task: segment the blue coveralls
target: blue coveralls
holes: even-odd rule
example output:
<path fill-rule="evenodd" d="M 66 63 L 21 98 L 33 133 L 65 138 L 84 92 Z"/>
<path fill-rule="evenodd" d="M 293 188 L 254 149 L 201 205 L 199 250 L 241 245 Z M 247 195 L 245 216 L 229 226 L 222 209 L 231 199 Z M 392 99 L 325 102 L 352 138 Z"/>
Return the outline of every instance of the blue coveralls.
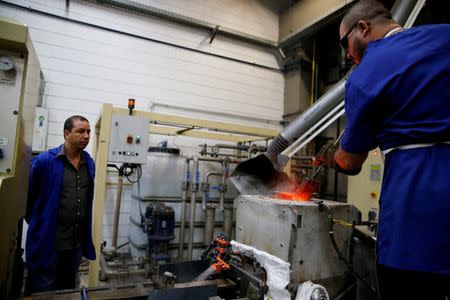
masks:
<path fill-rule="evenodd" d="M 29 203 L 34 204 L 31 208 L 31 215 L 26 217 L 29 224 L 27 233 L 26 250 L 26 263 L 29 274 L 32 275 L 27 282 L 27 289 L 32 290 L 29 292 L 48 290 L 47 285 L 50 285 L 55 279 L 51 275 L 38 275 L 41 274 L 49 274 L 48 270 L 51 270 L 56 259 L 54 245 L 56 237 L 56 219 L 59 203 L 64 169 L 62 160 L 58 156 L 61 146 L 42 153 L 32 159 L 29 181 L 29 192 L 28 190 Z M 93 192 L 93 185 L 89 195 L 89 200 L 87 212 L 88 225 L 85 234 L 86 240 L 82 242 L 81 247 L 82 255 L 88 259 L 95 260 L 95 251 L 92 240 L 91 228 Z M 93 183 L 95 172 L 94 162 L 87 152 L 83 150 L 82 154 L 86 161 L 91 180 Z"/>
<path fill-rule="evenodd" d="M 349 153 L 365 153 L 379 146 L 382 151 L 403 145 L 432 144 L 427 146 L 404 150 L 396 149 L 385 155 L 385 168 L 380 199 L 380 208 L 377 251 L 379 264 L 392 268 L 450 275 L 450 144 L 444 143 L 450 141 L 450 25 L 427 25 L 406 30 L 389 37 L 369 43 L 361 63 L 351 75 L 346 86 L 345 108 L 347 116 L 346 129 L 340 146 Z"/>

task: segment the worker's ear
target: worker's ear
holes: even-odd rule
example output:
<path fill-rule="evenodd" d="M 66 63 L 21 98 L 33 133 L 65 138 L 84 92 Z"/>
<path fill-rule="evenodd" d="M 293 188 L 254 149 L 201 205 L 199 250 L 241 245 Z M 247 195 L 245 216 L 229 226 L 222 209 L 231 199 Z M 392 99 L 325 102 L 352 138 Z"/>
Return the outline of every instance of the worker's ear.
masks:
<path fill-rule="evenodd" d="M 368 36 L 370 32 L 370 23 L 364 20 L 359 20 L 357 26 L 358 29 L 361 33 L 362 37 L 364 37 L 364 38 Z"/>
<path fill-rule="evenodd" d="M 65 140 L 70 132 L 69 130 L 64 130 L 63 134 L 64 138 Z"/>

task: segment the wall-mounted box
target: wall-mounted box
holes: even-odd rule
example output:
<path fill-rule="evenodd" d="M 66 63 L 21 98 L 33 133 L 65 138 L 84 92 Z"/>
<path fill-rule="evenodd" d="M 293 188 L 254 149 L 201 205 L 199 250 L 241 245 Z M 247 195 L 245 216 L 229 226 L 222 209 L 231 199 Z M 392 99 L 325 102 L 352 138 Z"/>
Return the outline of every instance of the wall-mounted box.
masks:
<path fill-rule="evenodd" d="M 142 164 L 146 163 L 148 146 L 149 123 L 148 119 L 141 117 L 117 115 L 113 115 L 112 114 L 108 162 Z"/>

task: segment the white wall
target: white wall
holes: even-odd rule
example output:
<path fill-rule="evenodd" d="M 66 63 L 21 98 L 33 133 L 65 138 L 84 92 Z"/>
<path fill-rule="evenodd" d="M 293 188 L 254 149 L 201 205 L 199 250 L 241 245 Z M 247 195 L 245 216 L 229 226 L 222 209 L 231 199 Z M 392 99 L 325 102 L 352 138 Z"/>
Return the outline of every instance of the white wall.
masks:
<path fill-rule="evenodd" d="M 128 98 L 137 98 L 137 109 L 147 110 L 151 108 L 156 111 L 271 128 L 280 128 L 275 123 L 281 119 L 283 111 L 284 81 L 282 73 L 276 70 L 278 66 L 272 53 L 266 49 L 223 37 L 218 35 L 210 46 L 208 32 L 190 28 L 102 6 L 85 1 L 70 0 L 70 7 L 66 11 L 64 0 L 9 0 L 9 2 L 59 16 L 100 26 L 201 51 L 201 53 L 73 22 L 1 4 L 0 15 L 9 17 L 27 24 L 42 67 L 46 82 L 44 104 L 49 110 L 49 125 L 48 148 L 56 146 L 63 142 L 62 131 L 64 119 L 75 114 L 85 115 L 93 125 L 103 103 L 111 103 L 117 106 L 126 107 Z M 271 40 L 278 40 L 278 15 L 255 0 L 208 0 L 140 0 L 141 3 L 200 19 Z M 104 222 L 105 238 L 111 235 L 112 218 L 111 214 L 115 193 L 114 189 L 107 192 L 106 214 Z M 175 137 L 175 145 L 190 147 L 189 153 L 198 151 L 197 145 L 212 141 L 190 140 Z M 206 54 L 215 54 L 234 59 L 266 66 L 273 69 L 263 68 Z M 128 220 L 127 211 L 125 206 L 121 218 L 125 227 Z M 155 137 L 151 141 L 157 144 L 163 137 Z M 128 230 L 121 229 L 121 240 Z M 129 197 L 128 192 L 124 190 L 124 198 Z M 91 144 L 87 150 L 91 152 Z"/>
<path fill-rule="evenodd" d="M 249 34 L 257 36 L 269 40 L 278 41 L 278 23 L 279 17 L 277 12 L 266 6 L 262 5 L 260 0 L 224 0 L 220 1 L 198 0 L 135 0 L 135 2 L 151 6 L 197 19 L 199 19 L 238 31 L 244 31 Z"/>
<path fill-rule="evenodd" d="M 43 101 L 50 110 L 48 147 L 52 147 L 62 142 L 62 124 L 67 117 L 75 113 L 87 116 L 89 120 L 94 121 L 102 103 L 108 102 L 125 107 L 128 97 L 136 97 L 138 109 L 146 109 L 152 103 L 205 109 L 214 112 L 225 112 L 238 116 L 234 121 L 246 123 L 241 117 L 252 117 L 271 120 L 281 120 L 283 101 L 283 77 L 281 73 L 182 49 L 65 21 L 5 6 L 0 4 L 1 14 L 22 21 L 28 25 L 42 66 L 47 84 Z M 65 0 L 18 1 L 13 2 L 51 13 L 123 31 L 241 60 L 277 68 L 276 62 L 272 54 L 264 49 L 218 36 L 211 46 L 206 32 L 171 24 L 82 1 L 71 1 L 69 11 L 65 11 Z M 247 14 L 252 15 L 251 5 Z M 248 28 L 256 26 L 250 22 Z M 241 32 L 247 28 L 242 24 Z"/>

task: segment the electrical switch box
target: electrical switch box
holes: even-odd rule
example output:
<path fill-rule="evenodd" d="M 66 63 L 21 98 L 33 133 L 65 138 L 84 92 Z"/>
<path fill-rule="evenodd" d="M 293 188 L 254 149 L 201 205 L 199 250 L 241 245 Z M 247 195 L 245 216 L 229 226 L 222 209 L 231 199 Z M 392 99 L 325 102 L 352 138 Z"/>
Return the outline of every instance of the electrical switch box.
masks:
<path fill-rule="evenodd" d="M 0 117 L 2 124 L 0 128 L 0 173 L 13 174 L 15 169 L 16 151 L 16 147 L 20 137 L 18 133 L 21 110 L 22 82 L 24 71 L 24 67 L 25 59 L 17 53 L 2 50 L 0 53 L 0 96 L 1 102 Z"/>
<path fill-rule="evenodd" d="M 114 115 L 113 113 L 111 121 L 111 126 L 108 162 L 142 164 L 146 163 L 148 146 L 148 133 L 149 123 L 147 118 L 132 116 Z"/>

